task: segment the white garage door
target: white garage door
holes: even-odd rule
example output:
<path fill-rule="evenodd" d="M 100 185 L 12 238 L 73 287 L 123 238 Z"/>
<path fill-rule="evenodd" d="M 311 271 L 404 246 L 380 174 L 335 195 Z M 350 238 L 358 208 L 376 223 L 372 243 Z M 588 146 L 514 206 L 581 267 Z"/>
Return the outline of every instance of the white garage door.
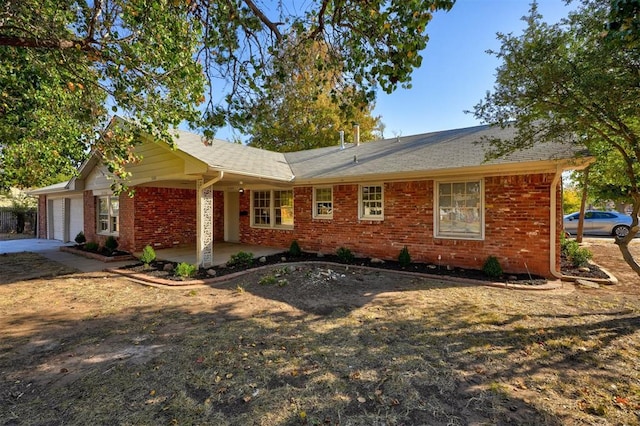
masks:
<path fill-rule="evenodd" d="M 50 202 L 51 211 L 49 215 L 49 239 L 64 240 L 64 199 L 55 199 Z"/>
<path fill-rule="evenodd" d="M 68 239 L 73 242 L 78 233 L 84 230 L 83 221 L 83 201 L 82 197 L 70 198 L 68 216 L 69 214 L 69 228 Z"/>

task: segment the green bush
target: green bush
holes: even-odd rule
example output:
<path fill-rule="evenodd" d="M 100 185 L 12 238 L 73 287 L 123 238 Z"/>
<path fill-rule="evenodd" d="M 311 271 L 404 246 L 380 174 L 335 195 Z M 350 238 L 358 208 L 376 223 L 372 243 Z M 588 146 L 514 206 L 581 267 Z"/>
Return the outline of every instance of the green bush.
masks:
<path fill-rule="evenodd" d="M 569 240 L 563 249 L 563 252 L 575 267 L 584 266 L 593 257 L 592 252 L 586 248 L 580 247 L 579 243 L 574 240 Z"/>
<path fill-rule="evenodd" d="M 241 251 L 232 255 L 227 263 L 228 266 L 232 266 L 249 267 L 253 265 L 253 261 L 254 257 L 253 253 Z"/>
<path fill-rule="evenodd" d="M 183 279 L 193 277 L 198 269 L 196 265 L 194 265 L 184 262 L 182 262 L 177 265 L 174 271 L 175 275 Z"/>
<path fill-rule="evenodd" d="M 82 230 L 75 236 L 75 242 L 79 245 L 81 245 L 85 243 L 86 242 L 86 238 Z"/>
<path fill-rule="evenodd" d="M 259 281 L 259 284 L 262 285 L 271 285 L 276 284 L 278 280 L 277 279 L 274 275 L 265 275 L 267 276 L 263 276 Z"/>
<path fill-rule="evenodd" d="M 293 240 L 290 246 L 289 250 L 289 254 L 294 257 L 297 257 L 301 255 L 302 253 L 302 251 L 297 241 L 298 240 Z"/>
<path fill-rule="evenodd" d="M 503 270 L 496 256 L 489 256 L 486 260 L 483 266 L 483 272 L 488 276 L 492 278 L 498 278 L 503 274 Z"/>
<path fill-rule="evenodd" d="M 97 252 L 99 248 L 99 247 L 98 243 L 94 242 L 87 242 L 84 247 L 85 249 L 86 250 L 92 252 Z"/>
<path fill-rule="evenodd" d="M 104 246 L 108 251 L 112 252 L 116 250 L 119 244 L 115 237 L 111 236 L 109 236 L 106 240 L 104 244 Z"/>
<path fill-rule="evenodd" d="M 402 267 L 406 267 L 410 265 L 411 261 L 411 257 L 408 249 L 406 245 L 401 249 L 401 250 L 399 254 L 398 259 L 399 262 Z"/>
<path fill-rule="evenodd" d="M 156 254 L 153 248 L 149 245 L 148 245 L 146 246 L 145 246 L 140 257 L 140 261 L 147 265 L 156 260 Z"/>
<path fill-rule="evenodd" d="M 339 247 L 336 253 L 341 262 L 348 263 L 350 263 L 354 261 L 355 257 L 351 251 L 351 250 L 345 247 Z"/>

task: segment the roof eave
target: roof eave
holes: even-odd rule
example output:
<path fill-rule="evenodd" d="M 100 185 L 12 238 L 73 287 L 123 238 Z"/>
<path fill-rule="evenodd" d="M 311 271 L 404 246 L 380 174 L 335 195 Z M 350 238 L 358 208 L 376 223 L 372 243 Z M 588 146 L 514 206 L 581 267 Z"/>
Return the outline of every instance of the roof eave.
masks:
<path fill-rule="evenodd" d="M 537 173 L 553 173 L 566 170 L 582 170 L 595 161 L 595 157 L 582 157 L 569 159 L 525 162 L 502 164 L 484 164 L 476 166 L 433 170 L 423 170 L 407 172 L 381 173 L 374 173 L 358 175 L 295 179 L 293 183 L 297 186 L 306 185 L 318 185 L 327 184 L 381 181 L 387 182 L 392 181 L 407 181 L 419 179 L 445 179 L 459 177 L 471 177 L 517 175 Z"/>

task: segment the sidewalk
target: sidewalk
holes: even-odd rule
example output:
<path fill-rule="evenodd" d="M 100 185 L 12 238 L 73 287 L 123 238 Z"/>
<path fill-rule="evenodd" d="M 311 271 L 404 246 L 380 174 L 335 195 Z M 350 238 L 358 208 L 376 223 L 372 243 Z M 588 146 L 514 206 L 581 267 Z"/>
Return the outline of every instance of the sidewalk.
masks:
<path fill-rule="evenodd" d="M 59 248 L 65 244 L 59 241 L 42 239 L 23 239 L 19 240 L 14 240 L 0 241 L 0 254 L 26 252 L 35 252 L 51 260 L 82 272 L 95 272 L 104 270 L 110 268 L 118 268 L 133 263 L 133 260 L 106 263 L 95 259 L 91 259 L 60 251 Z"/>

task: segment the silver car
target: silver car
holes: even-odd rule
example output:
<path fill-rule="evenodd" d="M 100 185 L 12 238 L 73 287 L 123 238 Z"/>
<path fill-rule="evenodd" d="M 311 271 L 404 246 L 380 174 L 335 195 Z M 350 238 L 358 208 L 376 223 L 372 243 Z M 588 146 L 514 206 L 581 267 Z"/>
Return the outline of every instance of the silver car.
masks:
<path fill-rule="evenodd" d="M 629 232 L 632 221 L 631 216 L 614 211 L 603 211 L 587 210 L 585 214 L 583 229 L 583 234 L 600 235 L 611 235 L 620 238 L 625 237 Z M 579 219 L 579 212 L 564 215 L 564 230 L 570 234 L 576 235 L 577 231 Z"/>

